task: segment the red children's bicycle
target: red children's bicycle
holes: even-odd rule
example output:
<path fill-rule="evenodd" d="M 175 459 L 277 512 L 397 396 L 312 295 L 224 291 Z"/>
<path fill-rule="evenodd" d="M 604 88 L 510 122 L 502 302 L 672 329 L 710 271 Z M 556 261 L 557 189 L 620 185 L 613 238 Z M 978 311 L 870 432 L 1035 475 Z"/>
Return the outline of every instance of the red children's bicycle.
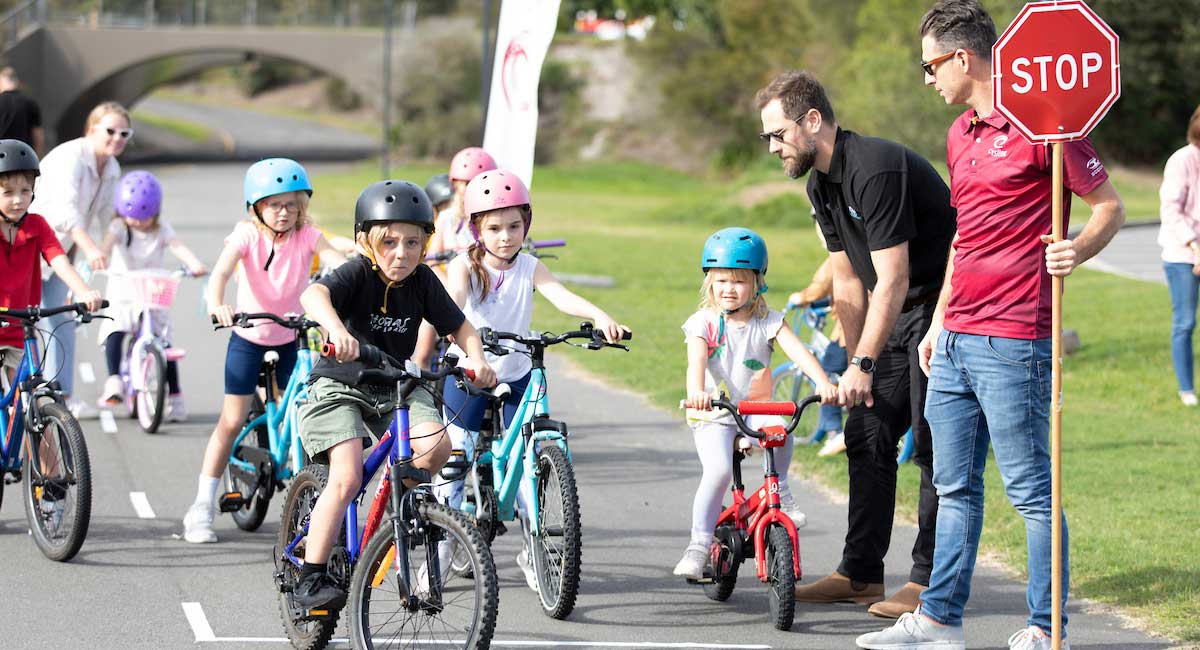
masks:
<path fill-rule="evenodd" d="M 747 454 L 739 446 L 733 452 L 732 504 L 722 512 L 715 527 L 710 553 L 710 567 L 700 581 L 688 581 L 702 584 L 706 595 L 714 601 L 724 601 L 730 597 L 736 585 L 739 567 L 748 558 L 754 559 L 757 578 L 769 586 L 769 611 L 773 626 L 780 630 L 788 630 L 793 623 L 795 606 L 794 585 L 801 577 L 800 550 L 795 524 L 780 508 L 778 476 L 773 453 L 764 453 L 764 484 L 746 498 L 741 472 L 741 462 Z M 798 424 L 805 408 L 820 401 L 820 396 L 810 396 L 798 403 L 790 402 L 741 401 L 734 405 L 723 396 L 712 401 L 712 407 L 729 411 L 743 434 L 758 441 L 758 445 L 766 451 L 782 447 Z M 756 430 L 747 425 L 742 415 L 777 415 L 792 418 L 785 426 L 772 425 Z"/>

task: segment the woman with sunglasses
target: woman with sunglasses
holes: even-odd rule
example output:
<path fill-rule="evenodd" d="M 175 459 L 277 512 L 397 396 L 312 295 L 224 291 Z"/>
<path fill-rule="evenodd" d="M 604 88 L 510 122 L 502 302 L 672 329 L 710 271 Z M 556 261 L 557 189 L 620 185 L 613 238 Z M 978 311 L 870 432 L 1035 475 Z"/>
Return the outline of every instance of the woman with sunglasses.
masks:
<path fill-rule="evenodd" d="M 83 136 L 63 143 L 51 150 L 41 161 L 42 174 L 37 181 L 31 211 L 44 216 L 72 261 L 81 253 L 93 270 L 106 269 L 108 261 L 91 233 L 104 233 L 111 218 L 114 190 L 121 177 L 120 166 L 116 158 L 123 152 L 133 133 L 130 116 L 125 107 L 115 102 L 103 102 L 95 107 L 88 116 Z M 96 409 L 84 401 L 73 397 L 75 338 L 73 314 L 64 314 L 44 319 L 39 325 L 45 332 L 55 332 L 56 343 L 45 347 L 45 376 L 59 381 L 72 412 L 80 419 L 96 416 Z M 69 290 L 65 282 L 51 273 L 49 267 L 43 267 L 42 306 L 57 306 L 67 303 Z"/>

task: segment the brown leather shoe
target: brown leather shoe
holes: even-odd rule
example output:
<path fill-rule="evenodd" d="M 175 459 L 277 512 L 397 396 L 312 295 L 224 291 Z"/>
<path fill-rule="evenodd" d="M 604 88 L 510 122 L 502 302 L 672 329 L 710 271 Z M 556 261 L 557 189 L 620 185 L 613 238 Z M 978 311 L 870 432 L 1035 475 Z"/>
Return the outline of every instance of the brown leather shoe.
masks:
<path fill-rule="evenodd" d="M 870 614 L 881 618 L 898 619 L 902 614 L 914 612 L 920 604 L 919 596 L 927 587 L 912 582 L 907 583 L 887 600 L 873 604 L 868 610 Z"/>
<path fill-rule="evenodd" d="M 865 583 L 854 581 L 836 572 L 828 576 L 808 585 L 797 585 L 794 591 L 797 602 L 818 603 L 831 603 L 848 602 L 866 605 L 874 604 L 884 599 L 884 585 L 880 583 Z"/>

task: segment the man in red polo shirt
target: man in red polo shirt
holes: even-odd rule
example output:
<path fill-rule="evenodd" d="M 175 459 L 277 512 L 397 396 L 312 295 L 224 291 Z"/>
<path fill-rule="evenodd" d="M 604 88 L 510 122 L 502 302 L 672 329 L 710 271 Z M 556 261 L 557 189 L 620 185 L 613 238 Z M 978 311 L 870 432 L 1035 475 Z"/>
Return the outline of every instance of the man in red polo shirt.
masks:
<path fill-rule="evenodd" d="M 33 198 L 34 180 L 39 174 L 37 157 L 31 147 L 18 140 L 0 140 L 0 308 L 24 309 L 41 304 L 42 282 L 40 260 L 44 260 L 67 283 L 78 299 L 89 303 L 90 310 L 98 309 L 101 301 L 99 292 L 91 290 L 75 271 L 52 229 L 40 215 L 26 212 Z M 24 335 L 21 326 L 9 321 L 9 326 L 0 328 L 0 363 L 6 371 L 12 370 L 21 359 Z"/>
<path fill-rule="evenodd" d="M 969 594 L 983 520 L 983 472 L 990 442 L 1009 500 L 1025 519 L 1028 551 L 1027 626 L 1009 637 L 1012 650 L 1043 650 L 1051 647 L 1051 498 L 1049 444 L 1051 373 L 1051 275 L 1064 276 L 1105 247 L 1124 220 L 1124 207 L 1091 144 L 1086 140 L 1064 144 L 1064 185 L 1091 206 L 1091 218 L 1077 238 L 1050 244 L 1052 175 L 1050 147 L 1030 144 L 994 109 L 990 55 L 997 36 L 993 22 L 977 0 L 940 0 L 924 17 L 920 30 L 925 81 L 951 104 L 965 104 L 970 108 L 949 129 L 947 148 L 952 202 L 957 210 L 957 233 L 932 325 L 922 344 L 922 366 L 930 376 L 925 413 L 933 434 L 934 482 L 939 498 L 933 571 L 918 612 L 904 617 L 892 628 L 858 637 L 858 647 L 872 649 L 963 648 L 963 613 Z M 1065 604 L 1068 580 L 1067 530 L 1064 517 L 1062 595 Z"/>

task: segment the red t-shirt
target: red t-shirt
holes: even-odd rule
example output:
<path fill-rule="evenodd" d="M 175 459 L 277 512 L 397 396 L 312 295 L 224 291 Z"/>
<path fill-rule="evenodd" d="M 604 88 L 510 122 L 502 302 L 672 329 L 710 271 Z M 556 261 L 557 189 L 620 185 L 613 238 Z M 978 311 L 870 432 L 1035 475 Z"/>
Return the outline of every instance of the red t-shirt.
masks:
<path fill-rule="evenodd" d="M 0 233 L 0 307 L 23 309 L 41 303 L 42 283 L 40 259 L 48 263 L 56 257 L 65 254 L 55 234 L 42 216 L 30 213 L 26 216 L 11 242 Z M 8 319 L 9 327 L 0 328 L 0 346 L 22 347 L 23 331 L 19 324 Z"/>
<path fill-rule="evenodd" d="M 1022 339 L 1037 339 L 1051 337 L 1051 278 L 1045 270 L 1045 245 L 1040 242 L 1039 236 L 1052 232 L 1052 147 L 1030 143 L 997 112 L 981 120 L 972 109 L 953 122 L 947 138 L 948 165 L 951 177 L 951 203 L 957 210 L 957 232 L 951 294 L 943 325 L 954 332 Z M 1108 180 L 1107 174 L 1090 142 L 1086 139 L 1064 144 L 1064 189 L 1079 195 L 1086 195 Z M 1064 230 L 1069 220 L 1070 200 L 1064 200 Z"/>

